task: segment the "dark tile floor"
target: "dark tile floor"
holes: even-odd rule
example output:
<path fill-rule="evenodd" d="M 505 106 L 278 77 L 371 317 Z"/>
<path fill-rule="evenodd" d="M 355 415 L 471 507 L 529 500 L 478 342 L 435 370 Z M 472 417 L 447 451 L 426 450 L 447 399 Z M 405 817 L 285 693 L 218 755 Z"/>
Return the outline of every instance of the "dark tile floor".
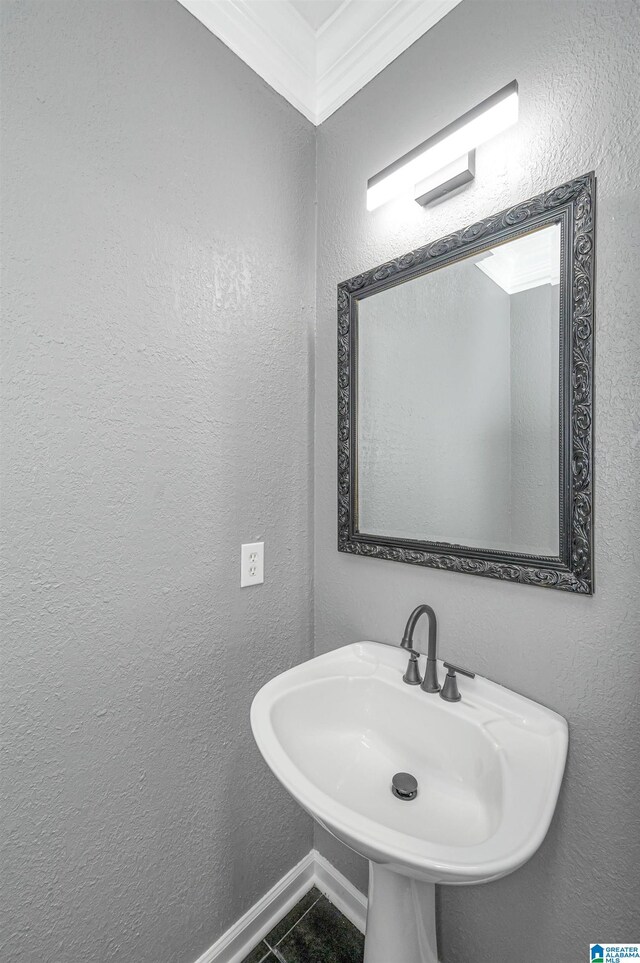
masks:
<path fill-rule="evenodd" d="M 314 887 L 303 898 L 245 959 L 244 963 L 363 963 L 364 937 L 351 922 L 347 919 Z"/>

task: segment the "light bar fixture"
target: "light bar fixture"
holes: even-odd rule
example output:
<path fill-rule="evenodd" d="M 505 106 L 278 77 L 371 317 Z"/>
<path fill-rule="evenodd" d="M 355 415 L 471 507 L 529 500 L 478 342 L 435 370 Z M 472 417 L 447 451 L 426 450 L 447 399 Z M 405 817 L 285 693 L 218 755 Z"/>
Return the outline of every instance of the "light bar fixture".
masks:
<path fill-rule="evenodd" d="M 372 210 L 403 193 L 416 198 L 421 203 L 426 192 L 417 187 L 428 178 L 432 192 L 436 185 L 434 176 L 441 170 L 443 175 L 441 184 L 451 179 L 451 174 L 445 169 L 471 152 L 477 146 L 489 140 L 517 122 L 518 116 L 518 84 L 514 80 L 427 140 L 371 178 L 367 185 L 367 209 Z M 450 190 L 461 185 L 458 181 Z"/>

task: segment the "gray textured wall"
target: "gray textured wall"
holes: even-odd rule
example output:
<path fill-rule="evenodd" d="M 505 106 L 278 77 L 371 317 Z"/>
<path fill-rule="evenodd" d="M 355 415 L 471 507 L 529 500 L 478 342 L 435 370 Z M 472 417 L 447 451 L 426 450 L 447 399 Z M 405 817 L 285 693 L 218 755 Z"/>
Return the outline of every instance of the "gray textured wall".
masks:
<path fill-rule="evenodd" d="M 520 550 L 531 554 L 554 555 L 558 552 L 559 538 L 557 478 L 559 470 L 559 376 L 558 355 L 559 333 L 559 285 L 546 284 L 514 294 L 510 297 L 511 439 L 511 504 L 512 544 Z"/>
<path fill-rule="evenodd" d="M 316 390 L 316 646 L 318 652 L 361 638 L 399 640 L 406 616 L 417 602 L 430 601 L 440 618 L 440 652 L 563 713 L 571 726 L 570 755 L 556 817 L 543 847 L 527 866 L 504 880 L 484 886 L 440 891 L 440 952 L 447 963 L 553 960 L 559 963 L 580 963 L 593 939 L 638 940 L 640 895 L 638 805 L 640 762 L 638 545 L 640 541 L 638 498 L 640 435 L 638 420 L 640 194 L 638 95 L 640 80 L 640 8 L 637 3 L 471 2 L 463 2 L 321 126 L 318 135 L 318 240 Z M 593 599 L 336 553 L 336 283 L 594 167 L 598 175 L 596 595 Z M 365 199 L 367 178 L 515 76 L 520 84 L 521 119 L 516 128 L 478 150 L 475 185 L 446 203 L 423 211 L 410 200 L 367 213 Z M 363 887 L 366 867 L 318 830 L 317 845 Z"/>
<path fill-rule="evenodd" d="M 500 548 L 511 545 L 510 372 L 510 295 L 468 260 L 361 299 L 358 309 L 359 414 L 358 419 L 358 523 L 362 532 Z M 458 469 L 461 451 L 465 453 L 466 470 L 462 475 Z"/>
<path fill-rule="evenodd" d="M 249 702 L 261 683 L 311 652 L 310 406 L 313 275 L 314 129 L 176 2 L 130 2 L 2 3 L 3 341 L 2 473 L 5 616 L 2 682 L 8 749 L 3 772 L 3 902 L 9 918 L 0 947 L 2 963 L 146 963 L 191 963 L 311 847 L 311 822 L 276 783 L 255 749 L 249 726 Z M 239 589 L 239 543 L 265 537 L 267 579 L 261 588 Z"/>

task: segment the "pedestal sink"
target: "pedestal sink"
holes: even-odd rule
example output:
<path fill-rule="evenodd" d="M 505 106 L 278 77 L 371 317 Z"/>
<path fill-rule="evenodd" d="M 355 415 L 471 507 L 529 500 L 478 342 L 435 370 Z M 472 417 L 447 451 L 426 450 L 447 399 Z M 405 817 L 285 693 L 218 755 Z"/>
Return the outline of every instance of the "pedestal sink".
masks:
<path fill-rule="evenodd" d="M 328 831 L 371 862 L 364 963 L 437 963 L 435 920 L 435 882 L 458 885 L 489 882 L 520 868 L 541 845 L 553 815 L 564 770 L 568 741 L 568 725 L 561 716 L 484 678 L 460 679 L 461 701 L 453 704 L 401 681 L 408 657 L 404 650 L 373 642 L 357 642 L 310 660 L 269 681 L 257 694 L 251 707 L 251 723 L 257 745 L 274 774 L 297 801 Z M 391 792 L 392 777 L 403 771 L 416 778 L 419 790 L 414 800 L 399 799 Z"/>

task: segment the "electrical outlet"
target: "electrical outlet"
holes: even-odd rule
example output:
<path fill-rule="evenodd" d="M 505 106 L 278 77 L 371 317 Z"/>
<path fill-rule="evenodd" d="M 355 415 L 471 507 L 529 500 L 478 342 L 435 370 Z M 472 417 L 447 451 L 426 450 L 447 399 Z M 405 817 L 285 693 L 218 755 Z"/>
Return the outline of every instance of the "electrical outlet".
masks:
<path fill-rule="evenodd" d="M 241 587 L 260 584 L 264 582 L 264 542 L 259 542 L 255 543 L 241 544 Z"/>

